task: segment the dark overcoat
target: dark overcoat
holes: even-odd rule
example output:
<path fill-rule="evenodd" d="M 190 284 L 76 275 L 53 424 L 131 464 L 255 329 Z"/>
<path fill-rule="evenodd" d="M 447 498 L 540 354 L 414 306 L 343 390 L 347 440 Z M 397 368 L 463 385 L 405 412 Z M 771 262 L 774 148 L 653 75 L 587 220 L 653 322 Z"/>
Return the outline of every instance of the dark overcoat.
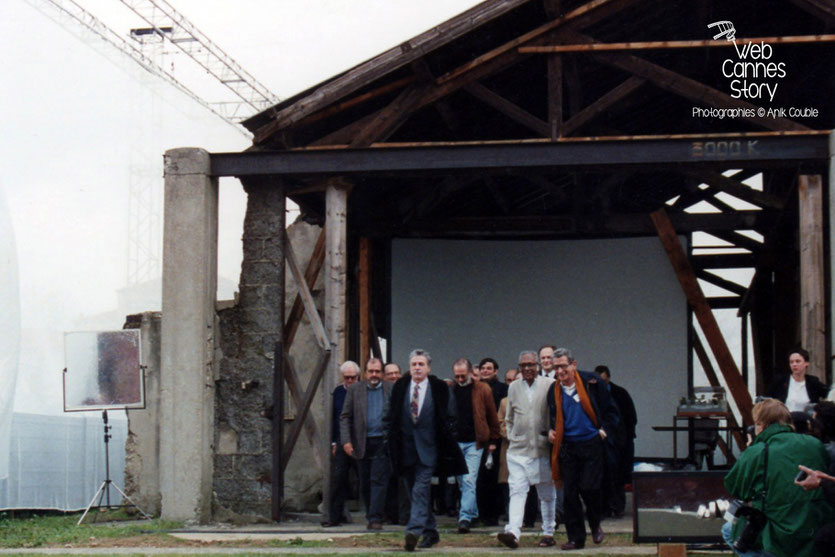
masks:
<path fill-rule="evenodd" d="M 435 476 L 454 476 L 467 474 L 466 462 L 456 440 L 456 431 L 457 419 L 454 401 L 450 394 L 450 389 L 446 382 L 430 374 L 427 378 L 432 396 L 435 413 L 434 417 L 436 446 L 438 454 Z M 403 468 L 401 464 L 403 407 L 411 379 L 410 374 L 405 374 L 393 386 L 388 409 L 384 420 L 387 448 L 392 464 L 392 470 L 397 475 L 403 475 Z"/>

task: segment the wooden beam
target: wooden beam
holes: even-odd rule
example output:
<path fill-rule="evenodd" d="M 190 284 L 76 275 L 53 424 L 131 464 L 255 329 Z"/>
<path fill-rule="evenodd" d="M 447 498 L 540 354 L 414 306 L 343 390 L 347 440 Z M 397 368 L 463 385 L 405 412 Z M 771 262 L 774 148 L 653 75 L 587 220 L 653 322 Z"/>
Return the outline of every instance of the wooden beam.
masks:
<path fill-rule="evenodd" d="M 550 127 L 550 139 L 555 140 L 563 135 L 563 76 L 562 57 L 558 55 L 547 56 L 546 63 L 548 120 Z M 542 0 L 547 18 L 554 18 L 560 16 L 560 0 Z"/>
<path fill-rule="evenodd" d="M 301 431 L 303 423 L 310 414 L 310 408 L 314 399 L 330 358 L 330 350 L 325 350 L 320 353 L 319 359 L 314 370 L 307 388 L 297 408 L 298 415 L 301 419 L 295 420 L 288 435 L 288 437 L 282 448 L 282 454 L 287 455 L 291 455 Z M 282 459 L 282 467 L 286 469 L 289 459 L 289 458 Z M 290 370 L 292 368 L 289 358 L 285 358 L 285 364 Z M 323 461 L 329 462 L 330 451 L 328 450 L 323 454 L 328 455 Z M 330 403 L 330 396 L 325 396 L 326 401 Z M 327 440 L 328 448 L 330 444 L 330 436 Z M 295 370 L 291 371 L 295 376 Z M 329 465 L 325 468 L 330 469 Z"/>
<path fill-rule="evenodd" d="M 721 309 L 739 309 L 741 306 L 743 298 L 740 296 L 714 296 L 707 299 L 709 305 L 712 310 Z"/>
<path fill-rule="evenodd" d="M 608 43 L 596 43 L 547 45 L 520 47 L 519 52 L 525 54 L 550 54 L 588 52 L 658 50 L 694 48 L 720 48 L 734 47 L 734 43 L 723 40 L 710 40 L 653 41 Z M 835 41 L 835 34 L 819 34 L 817 35 L 787 36 L 773 36 L 750 38 L 737 38 L 736 41 L 741 44 L 747 42 L 773 44 L 802 44 L 831 42 Z"/>
<path fill-rule="evenodd" d="M 278 254 L 282 263 L 278 267 L 278 272 L 274 282 L 278 283 L 276 306 L 274 310 L 277 314 L 278 329 L 273 352 L 272 401 L 271 405 L 272 409 L 270 438 L 271 456 L 270 488 L 271 496 L 271 516 L 274 521 L 280 521 L 284 486 L 284 470 L 291 454 L 280 451 L 283 439 L 284 411 L 284 374 L 283 361 L 286 348 L 283 343 L 284 333 L 284 319 L 286 290 L 284 286 L 286 281 L 284 261 L 287 257 L 290 246 L 285 232 L 286 226 L 286 190 L 281 184 L 277 190 L 279 198 L 276 208 L 276 226 L 279 235 L 275 240 Z M 105 428 L 105 442 L 107 442 L 107 428 Z"/>
<path fill-rule="evenodd" d="M 708 232 L 711 234 L 738 247 L 748 250 L 755 254 L 759 254 L 762 250 L 764 244 L 758 241 L 734 231 L 725 231 L 715 230 Z"/>
<path fill-rule="evenodd" d="M 830 0 L 791 0 L 795 5 L 806 11 L 814 16 L 831 25 L 835 23 L 835 7 Z"/>
<path fill-rule="evenodd" d="M 657 230 L 646 213 L 598 215 L 593 213 L 578 215 L 453 217 L 448 218 L 422 219 L 412 223 L 394 216 L 375 219 L 365 228 L 361 222 L 356 225 L 365 235 L 388 235 L 391 231 L 404 228 L 417 232 L 485 232 L 519 232 L 610 233 L 631 235 L 638 234 L 653 234 Z M 761 222 L 774 220 L 773 214 L 760 211 L 740 211 L 735 213 L 708 213 L 704 214 L 674 213 L 669 215 L 678 233 L 701 231 L 729 231 L 757 226 Z"/>
<path fill-rule="evenodd" d="M 371 320 L 372 304 L 371 295 L 372 297 L 371 278 L 372 262 L 371 243 L 369 237 L 360 237 L 359 242 L 359 269 L 358 278 L 359 322 L 360 350 L 359 363 L 363 367 L 371 356 L 371 349 L 373 342 Z"/>
<path fill-rule="evenodd" d="M 563 130 L 565 135 L 569 135 L 587 123 L 598 115 L 630 94 L 647 81 L 636 76 L 632 76 L 605 94 L 569 119 L 564 123 Z"/>
<path fill-rule="evenodd" d="M 325 394 L 324 398 L 325 435 L 319 439 L 324 454 L 330 454 L 330 441 L 332 437 L 333 407 L 330 403 L 330 395 L 335 387 L 340 364 L 344 361 L 346 355 L 347 287 L 347 213 L 350 184 L 339 178 L 329 180 L 326 192 L 326 235 L 324 280 L 325 286 L 325 327 L 330 345 L 329 357 L 325 368 L 323 386 Z M 323 510 L 326 520 L 331 501 L 331 472 L 330 459 L 326 458 L 323 473 Z"/>
<path fill-rule="evenodd" d="M 799 175 L 798 180 L 799 242 L 800 260 L 800 311 L 801 341 L 803 345 L 813 356 L 808 372 L 826 383 L 826 362 L 828 358 L 826 339 L 824 276 L 823 217 L 823 189 L 821 175 Z"/>
<path fill-rule="evenodd" d="M 703 270 L 697 270 L 695 271 L 697 278 L 704 280 L 716 286 L 726 290 L 741 297 L 747 292 L 747 288 L 717 275 L 711 272 Z"/>
<path fill-rule="evenodd" d="M 574 20 L 592 12 L 614 0 L 591 0 L 566 14 L 542 25 L 502 45 L 439 77 L 437 81 L 441 84 L 455 79 L 481 65 L 516 49 L 524 44 L 543 37 L 549 32 L 566 25 Z"/>
<path fill-rule="evenodd" d="M 309 290 L 313 289 L 317 280 L 324 263 L 325 249 L 325 228 L 323 227 L 320 231 L 318 238 L 305 271 L 304 278 Z M 304 304 L 300 294 L 297 294 L 285 325 L 284 336 L 284 346 L 288 349 L 292 344 L 299 325 L 304 314 Z"/>
<path fill-rule="evenodd" d="M 591 24 L 620 11 L 638 0 L 593 0 L 562 17 L 546 24 L 482 55 L 437 78 L 435 82 L 435 87 L 429 88 L 421 100 L 414 105 L 413 111 L 432 103 L 465 86 L 514 64 L 527 57 L 517 52 L 516 47 L 529 41 L 533 42 L 547 39 L 546 33 L 565 25 L 573 28 Z M 345 137 L 347 142 L 381 112 L 378 111 L 317 141 L 316 145 L 339 144 Z M 254 142 L 258 142 L 257 134 Z"/>
<path fill-rule="evenodd" d="M 651 82 L 660 88 L 693 101 L 715 107 L 748 109 L 756 112 L 757 106 L 741 100 L 733 98 L 727 94 L 704 84 L 641 58 L 627 54 L 613 52 L 609 53 L 593 53 L 594 58 L 604 64 L 619 68 Z M 781 131 L 796 130 L 809 130 L 809 128 L 786 118 L 769 118 L 753 116 L 739 118 L 765 128 Z M 564 40 L 569 39 L 586 44 L 595 44 L 595 39 L 570 29 L 560 29 L 559 34 Z"/>
<path fill-rule="evenodd" d="M 717 387 L 722 385 L 718 379 L 717 375 L 705 349 L 698 335 L 693 330 L 692 340 L 694 350 L 700 363 L 711 386 Z M 737 430 L 733 430 L 732 435 L 741 453 L 746 447 L 746 442 L 744 437 L 741 432 Z M 737 428 L 739 427 L 736 419 L 732 413 L 729 413 L 728 425 Z"/>
<path fill-rule="evenodd" d="M 684 292 L 705 336 L 728 386 L 729 391 L 739 409 L 744 424 L 751 424 L 752 399 L 739 371 L 710 307 L 699 285 L 695 274 L 680 243 L 675 230 L 665 210 L 661 209 L 650 214 L 654 225 Z"/>
<path fill-rule="evenodd" d="M 716 269 L 747 268 L 754 267 L 756 262 L 754 254 L 750 253 L 735 253 L 723 254 L 701 254 L 691 255 L 691 262 L 696 269 Z"/>
<path fill-rule="evenodd" d="M 727 177 L 718 172 L 708 171 L 695 171 L 689 173 L 707 184 L 721 191 L 747 202 L 763 208 L 782 210 L 784 203 L 782 199 L 775 195 L 754 189 L 738 180 L 731 177 Z"/>
<path fill-rule="evenodd" d="M 284 233 L 285 241 L 286 261 L 290 269 L 298 289 L 298 295 L 301 299 L 303 304 L 305 313 L 308 318 L 313 331 L 315 340 L 322 350 L 328 350 L 330 347 L 325 329 L 320 317 L 306 279 L 301 273 L 293 250 L 285 231 Z"/>
<path fill-rule="evenodd" d="M 415 82 L 417 78 L 415 75 L 410 75 L 403 78 L 396 80 L 367 92 L 322 110 L 313 114 L 299 122 L 298 125 L 309 125 L 359 105 L 368 101 L 403 88 Z"/>
<path fill-rule="evenodd" d="M 254 143 L 259 144 L 267 141 L 272 134 L 341 99 L 364 86 L 450 42 L 463 35 L 527 2 L 529 0 L 508 0 L 501 2 L 488 2 L 479 4 L 442 24 L 431 29 L 375 57 L 334 79 L 329 81 L 291 105 L 276 111 L 270 116 L 271 120 L 252 131 L 254 135 Z"/>
<path fill-rule="evenodd" d="M 324 468 L 324 464 L 329 458 L 329 451 L 323 452 L 321 448 L 318 444 L 321 439 L 319 430 L 311 414 L 302 415 L 301 410 L 304 406 L 304 391 L 302 387 L 297 374 L 289 358 L 287 358 L 287 348 L 285 344 L 283 352 L 285 360 L 283 363 L 283 376 L 295 408 L 296 409 L 295 422 L 304 426 L 306 436 L 312 447 L 314 452 L 314 456 L 318 463 Z M 282 457 L 283 461 L 289 460 L 289 453 L 285 453 L 287 458 Z M 286 462 L 281 465 L 286 467 Z M 275 407 L 273 411 L 275 414 Z"/>
<path fill-rule="evenodd" d="M 405 89 L 398 97 L 387 106 L 376 113 L 374 117 L 357 133 L 349 143 L 349 147 L 365 147 L 376 141 L 383 141 L 396 131 L 408 118 L 416 108 L 426 89 L 426 85 L 418 84 Z"/>
<path fill-rule="evenodd" d="M 522 108 L 487 88 L 480 83 L 476 82 L 466 85 L 465 90 L 472 95 L 486 104 L 492 107 L 512 120 L 530 129 L 539 135 L 546 137 L 550 137 L 551 129 L 548 123 L 533 115 Z"/>

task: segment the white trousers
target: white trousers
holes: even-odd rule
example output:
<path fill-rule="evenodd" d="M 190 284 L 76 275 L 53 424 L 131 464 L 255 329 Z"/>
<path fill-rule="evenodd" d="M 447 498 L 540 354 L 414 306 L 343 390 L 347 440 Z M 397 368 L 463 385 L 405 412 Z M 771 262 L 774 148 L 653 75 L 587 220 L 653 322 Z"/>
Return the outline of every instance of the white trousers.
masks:
<path fill-rule="evenodd" d="M 545 481 L 538 483 L 532 483 L 532 479 L 543 479 L 541 474 L 533 474 L 534 478 L 530 477 L 528 466 L 514 458 L 507 458 L 509 476 L 508 480 L 510 499 L 509 503 L 508 522 L 504 531 L 513 533 L 517 540 L 521 538 L 521 529 L 523 522 L 526 498 L 531 487 L 535 486 L 539 497 L 542 517 L 542 536 L 553 536 L 555 525 L 556 490 L 553 481 L 549 478 Z"/>

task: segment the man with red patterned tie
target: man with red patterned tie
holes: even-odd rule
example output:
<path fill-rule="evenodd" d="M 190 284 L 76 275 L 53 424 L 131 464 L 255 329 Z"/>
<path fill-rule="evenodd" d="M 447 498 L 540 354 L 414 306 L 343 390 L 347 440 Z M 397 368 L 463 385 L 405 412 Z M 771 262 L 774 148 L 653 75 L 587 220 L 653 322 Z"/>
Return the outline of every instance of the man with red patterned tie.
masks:
<path fill-rule="evenodd" d="M 425 350 L 417 349 L 411 352 L 409 359 L 409 373 L 394 383 L 384 427 L 387 437 L 387 444 L 394 474 L 405 477 L 411 494 L 411 505 L 410 518 L 406 527 L 404 548 L 412 552 L 416 547 L 429 548 L 439 542 L 439 535 L 430 503 L 431 479 L 433 475 L 444 476 L 456 476 L 468 473 L 466 463 L 455 438 L 456 424 L 455 404 L 445 381 L 431 375 L 431 357 Z"/>

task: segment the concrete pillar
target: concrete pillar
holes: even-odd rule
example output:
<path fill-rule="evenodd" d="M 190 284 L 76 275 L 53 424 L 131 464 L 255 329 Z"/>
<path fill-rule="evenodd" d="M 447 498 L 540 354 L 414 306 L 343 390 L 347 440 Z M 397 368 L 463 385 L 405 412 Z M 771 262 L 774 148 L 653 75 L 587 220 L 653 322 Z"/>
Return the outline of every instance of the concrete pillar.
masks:
<path fill-rule="evenodd" d="M 163 519 L 206 522 L 210 520 L 213 466 L 214 393 L 215 307 L 217 272 L 218 189 L 217 179 L 210 176 L 210 157 L 208 152 L 193 147 L 168 150 L 165 155 L 165 188 L 162 299 L 160 401 L 160 471 L 161 515 Z"/>

